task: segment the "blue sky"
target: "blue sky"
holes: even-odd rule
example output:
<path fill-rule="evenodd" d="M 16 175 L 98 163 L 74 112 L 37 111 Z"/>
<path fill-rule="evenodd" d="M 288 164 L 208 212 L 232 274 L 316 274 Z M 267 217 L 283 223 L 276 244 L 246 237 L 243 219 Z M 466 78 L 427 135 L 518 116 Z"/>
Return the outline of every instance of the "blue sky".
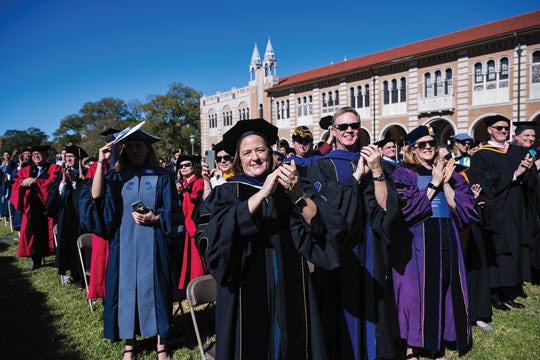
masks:
<path fill-rule="evenodd" d="M 165 93 L 172 82 L 180 82 L 207 95 L 247 85 L 249 78 L 249 64 L 255 41 L 262 56 L 270 35 L 277 61 L 278 76 L 284 76 L 402 45 L 539 9 L 537 0 L 508 1 L 492 0 L 417 1 L 383 2 L 331 0 L 289 1 L 278 0 L 263 2 L 243 1 L 124 0 L 0 0 L 0 136 L 10 129 L 24 130 L 34 126 L 51 136 L 64 117 L 78 112 L 84 103 L 97 101 L 105 97 L 144 101 L 148 95 Z"/>

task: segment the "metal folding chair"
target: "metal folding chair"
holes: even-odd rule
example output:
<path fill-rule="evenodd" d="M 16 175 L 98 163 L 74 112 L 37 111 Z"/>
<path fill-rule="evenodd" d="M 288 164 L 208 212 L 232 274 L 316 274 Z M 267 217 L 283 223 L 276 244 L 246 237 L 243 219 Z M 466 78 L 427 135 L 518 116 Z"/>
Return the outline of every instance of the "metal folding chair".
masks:
<path fill-rule="evenodd" d="M 212 303 L 216 301 L 217 288 L 217 284 L 214 278 L 210 275 L 205 275 L 191 280 L 186 289 L 186 294 L 190 312 L 198 343 L 202 359 L 212 360 L 215 359 L 215 342 L 207 345 L 203 345 L 200 334 L 194 308 L 196 306 Z"/>
<path fill-rule="evenodd" d="M 82 250 L 84 248 L 92 250 L 92 233 L 86 233 L 79 236 L 77 240 L 77 245 L 79 257 L 83 275 L 87 296 L 89 292 L 88 279 L 90 275 L 90 268 L 86 266 L 83 255 Z M 91 311 L 93 312 L 93 307 L 92 300 L 88 299 L 89 306 Z"/>

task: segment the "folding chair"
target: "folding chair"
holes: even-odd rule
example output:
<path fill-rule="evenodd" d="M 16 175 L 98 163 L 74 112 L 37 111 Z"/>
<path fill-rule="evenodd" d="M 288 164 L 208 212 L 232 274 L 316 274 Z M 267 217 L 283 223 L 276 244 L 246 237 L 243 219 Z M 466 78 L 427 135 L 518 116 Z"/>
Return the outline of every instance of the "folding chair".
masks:
<path fill-rule="evenodd" d="M 92 233 L 86 233 L 79 236 L 77 240 L 77 245 L 80 262 L 81 266 L 87 294 L 88 296 L 89 291 L 88 282 L 88 278 L 90 275 L 90 269 L 86 266 L 82 252 L 82 248 L 91 249 L 92 247 Z M 88 299 L 90 309 L 93 313 L 93 307 L 92 300 Z"/>
<path fill-rule="evenodd" d="M 194 307 L 200 305 L 216 302 L 217 284 L 214 278 L 210 275 L 205 275 L 189 281 L 186 291 L 187 299 L 199 347 L 201 356 L 203 360 L 211 360 L 215 359 L 215 343 L 204 346 L 202 342 L 196 317 Z"/>

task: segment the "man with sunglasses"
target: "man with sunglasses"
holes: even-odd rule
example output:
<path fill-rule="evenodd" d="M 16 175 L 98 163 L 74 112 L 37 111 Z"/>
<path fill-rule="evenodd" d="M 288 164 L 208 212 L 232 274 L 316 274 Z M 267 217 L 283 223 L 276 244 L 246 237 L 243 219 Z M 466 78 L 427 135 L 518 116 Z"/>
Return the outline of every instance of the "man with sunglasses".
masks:
<path fill-rule="evenodd" d="M 460 134 L 453 135 L 449 138 L 453 141 L 453 151 L 454 155 L 455 163 L 466 167 L 470 167 L 470 158 L 469 151 L 474 140 L 471 136 L 465 133 L 458 133 Z"/>
<path fill-rule="evenodd" d="M 530 281 L 529 244 L 533 241 L 525 223 L 526 219 L 525 197 L 527 185 L 532 176 L 536 176 L 536 170 L 533 166 L 534 159 L 525 148 L 508 144 L 510 121 L 501 115 L 493 115 L 484 120 L 490 138 L 489 143 L 481 147 L 476 151 L 471 160 L 471 183 L 479 183 L 482 189 L 480 200 L 485 202 L 483 227 L 486 231 L 485 243 L 493 246 L 492 251 L 488 251 L 489 277 L 491 292 L 491 302 L 493 307 L 500 310 L 509 310 L 508 305 L 515 308 L 523 308 L 523 305 L 515 301 L 517 295 L 523 295 L 521 287 L 522 281 Z"/>
<path fill-rule="evenodd" d="M 391 272 L 385 261 L 388 257 L 386 245 L 389 241 L 387 230 L 398 215 L 398 205 L 397 196 L 388 173 L 384 174 L 378 147 L 372 144 L 358 149 L 359 140 L 360 116 L 353 107 L 341 107 L 334 116 L 330 128 L 337 148 L 308 167 L 308 178 L 327 202 L 343 215 L 348 227 L 348 235 L 342 247 L 342 262 L 338 269 L 329 271 L 316 267 L 313 275 L 323 328 L 329 330 L 325 337 L 329 358 L 338 359 L 397 358 L 399 350 L 395 346 L 399 338 Z"/>

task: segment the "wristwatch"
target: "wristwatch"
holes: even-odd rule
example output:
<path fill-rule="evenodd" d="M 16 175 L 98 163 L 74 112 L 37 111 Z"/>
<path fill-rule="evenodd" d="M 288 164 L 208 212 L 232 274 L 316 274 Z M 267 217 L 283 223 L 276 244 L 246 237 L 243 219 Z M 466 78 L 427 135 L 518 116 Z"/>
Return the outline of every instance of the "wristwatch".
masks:
<path fill-rule="evenodd" d="M 307 206 L 307 203 L 304 196 L 306 195 L 302 194 L 299 198 L 294 201 L 294 205 L 300 210 Z"/>
<path fill-rule="evenodd" d="M 375 177 L 374 175 L 373 180 L 375 181 L 382 181 L 386 180 L 386 178 L 384 172 L 382 172 L 377 176 Z"/>
<path fill-rule="evenodd" d="M 440 186 L 436 186 L 431 182 L 430 182 L 427 187 L 436 191 L 439 191 L 440 190 Z"/>

